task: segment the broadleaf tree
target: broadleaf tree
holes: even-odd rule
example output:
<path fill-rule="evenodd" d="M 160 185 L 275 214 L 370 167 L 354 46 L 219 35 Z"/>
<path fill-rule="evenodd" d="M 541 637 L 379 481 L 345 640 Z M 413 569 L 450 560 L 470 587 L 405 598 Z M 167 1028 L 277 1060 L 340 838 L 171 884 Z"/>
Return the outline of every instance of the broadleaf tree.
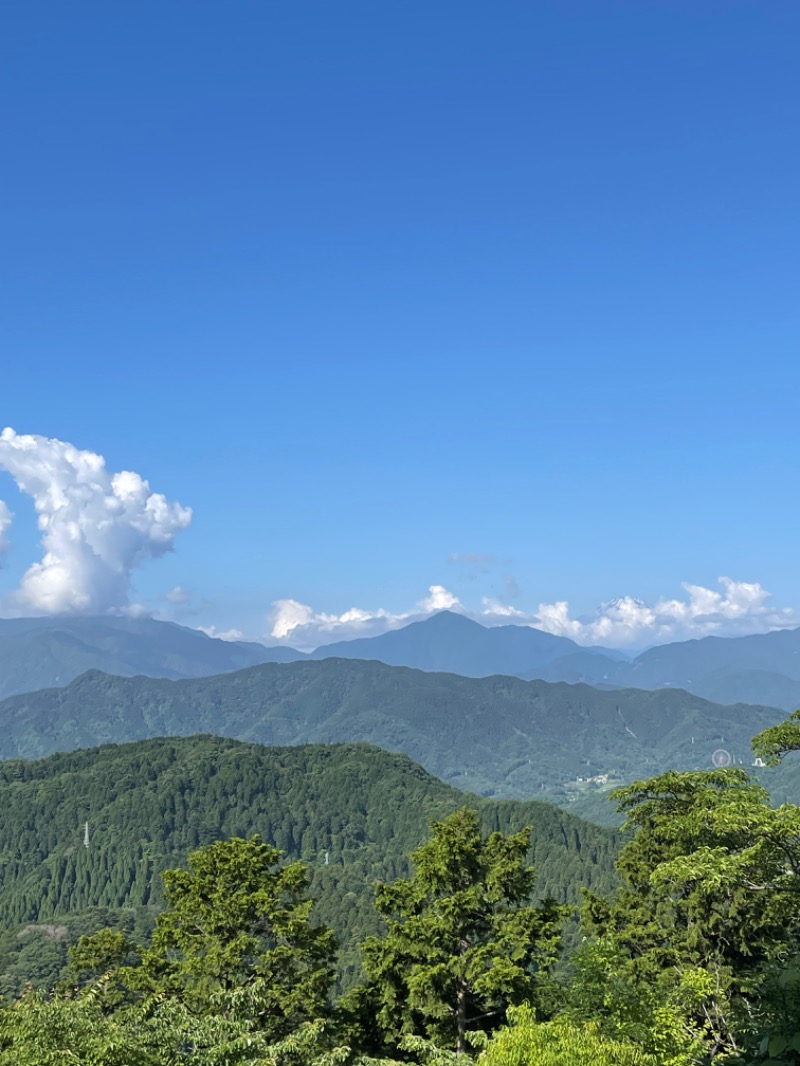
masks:
<path fill-rule="evenodd" d="M 795 951 L 800 925 L 800 809 L 790 805 L 772 809 L 765 791 L 738 768 L 688 773 L 673 772 L 617 790 L 616 796 L 634 834 L 621 852 L 617 867 L 624 885 L 611 902 L 589 896 L 584 913 L 585 929 L 614 949 L 616 974 L 651 986 L 668 1003 L 690 983 L 694 993 L 687 999 L 683 1022 L 688 1040 L 701 1043 L 709 1057 L 741 1052 L 760 1009 L 759 991 L 767 972 Z"/>

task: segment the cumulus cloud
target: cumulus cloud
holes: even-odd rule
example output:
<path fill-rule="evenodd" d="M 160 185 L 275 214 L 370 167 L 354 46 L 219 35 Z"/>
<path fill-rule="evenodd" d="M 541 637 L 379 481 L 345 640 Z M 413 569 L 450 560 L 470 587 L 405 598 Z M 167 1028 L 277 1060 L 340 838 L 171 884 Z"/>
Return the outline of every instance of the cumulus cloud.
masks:
<path fill-rule="evenodd" d="M 186 604 L 191 599 L 191 593 L 180 585 L 176 585 L 164 595 L 164 599 L 170 603 L 178 606 Z"/>
<path fill-rule="evenodd" d="M 432 585 L 429 589 L 429 595 L 417 604 L 425 614 L 444 610 L 452 610 L 460 608 L 462 606 L 458 597 L 443 586 L 441 585 Z"/>
<path fill-rule="evenodd" d="M 6 504 L 0 499 L 0 566 L 2 566 L 9 548 L 9 542 L 6 534 L 12 522 L 12 515 Z"/>
<path fill-rule="evenodd" d="M 687 595 L 682 599 L 660 599 L 652 605 L 634 597 L 624 596 L 604 604 L 589 618 L 572 618 L 567 601 L 540 604 L 535 614 L 530 617 L 530 624 L 551 633 L 567 636 L 582 644 L 604 644 L 615 647 L 639 646 L 713 635 L 732 636 L 770 631 L 800 625 L 800 615 L 792 609 L 776 607 L 770 603 L 771 595 L 760 583 L 737 582 L 728 577 L 720 577 L 721 591 L 687 583 L 682 586 Z"/>
<path fill-rule="evenodd" d="M 628 595 L 603 603 L 593 614 L 574 617 L 566 600 L 540 604 L 535 611 L 525 611 L 497 597 L 484 597 L 477 612 L 467 608 L 443 585 L 431 585 L 427 596 L 412 609 L 400 612 L 351 608 L 341 614 L 317 612 L 311 606 L 292 599 L 275 601 L 270 619 L 272 641 L 283 641 L 304 651 L 335 641 L 373 636 L 423 618 L 443 609 L 455 610 L 486 625 L 523 625 L 571 638 L 580 644 L 639 649 L 645 646 L 712 635 L 734 636 L 800 626 L 800 614 L 791 609 L 774 607 L 770 593 L 757 583 L 739 582 L 726 577 L 719 578 L 719 589 L 684 583 L 685 598 L 663 598 L 651 604 Z"/>
<path fill-rule="evenodd" d="M 276 640 L 285 640 L 293 646 L 302 650 L 310 650 L 325 643 L 376 635 L 442 610 L 460 610 L 462 606 L 458 598 L 442 585 L 430 585 L 427 596 L 418 602 L 415 609 L 397 613 L 380 608 L 373 610 L 352 607 L 341 614 L 317 612 L 310 606 L 293 599 L 285 599 L 274 601 L 269 619 L 270 637 Z"/>
<path fill-rule="evenodd" d="M 0 469 L 8 472 L 22 492 L 31 497 L 37 514 L 43 552 L 41 560 L 30 565 L 12 599 L 14 609 L 36 614 L 136 612 L 129 599 L 132 570 L 148 560 L 171 551 L 176 534 L 191 524 L 192 510 L 151 491 L 148 482 L 133 471 L 109 472 L 102 456 L 59 440 L 31 435 L 18 435 L 9 427 L 0 434 Z M 0 545 L 10 517 L 5 504 L 0 510 Z"/>

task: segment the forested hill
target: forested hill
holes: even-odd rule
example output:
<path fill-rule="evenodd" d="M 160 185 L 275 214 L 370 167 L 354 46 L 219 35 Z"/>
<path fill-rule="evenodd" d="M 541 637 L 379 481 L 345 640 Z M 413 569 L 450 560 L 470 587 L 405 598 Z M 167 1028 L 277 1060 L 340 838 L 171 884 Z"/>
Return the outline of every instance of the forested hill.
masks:
<path fill-rule="evenodd" d="M 606 891 L 613 885 L 618 835 L 542 803 L 482 800 L 451 789 L 404 756 L 361 745 L 271 748 L 208 736 L 165 738 L 57 755 L 36 762 L 10 761 L 0 764 L 0 926 L 53 922 L 55 917 L 98 906 L 113 909 L 161 904 L 161 870 L 183 864 L 189 851 L 214 840 L 257 833 L 292 857 L 309 863 L 318 916 L 336 929 L 343 944 L 345 969 L 356 966 L 355 943 L 378 926 L 371 904 L 373 880 L 391 879 L 408 871 L 407 855 L 427 837 L 429 822 L 467 803 L 479 809 L 487 829 L 516 830 L 529 824 L 533 829 L 531 857 L 539 872 L 538 893 L 577 903 L 582 884 Z M 84 823 L 89 822 L 89 847 L 84 846 Z"/>
<path fill-rule="evenodd" d="M 724 747 L 736 761 L 750 762 L 750 737 L 783 718 L 782 711 L 762 707 L 717 705 L 682 691 L 597 690 L 588 686 L 494 677 L 475 679 L 387 666 L 381 663 L 331 659 L 318 662 L 272 663 L 217 677 L 180 681 L 114 677 L 90 671 L 66 687 L 12 697 L 0 703 L 0 757 L 38 757 L 56 751 L 158 736 L 207 732 L 268 744 L 367 742 L 409 755 L 441 779 L 471 791 L 508 798 L 549 797 L 563 802 L 575 778 L 609 774 L 620 780 L 642 778 L 664 770 L 708 768 L 714 751 Z"/>

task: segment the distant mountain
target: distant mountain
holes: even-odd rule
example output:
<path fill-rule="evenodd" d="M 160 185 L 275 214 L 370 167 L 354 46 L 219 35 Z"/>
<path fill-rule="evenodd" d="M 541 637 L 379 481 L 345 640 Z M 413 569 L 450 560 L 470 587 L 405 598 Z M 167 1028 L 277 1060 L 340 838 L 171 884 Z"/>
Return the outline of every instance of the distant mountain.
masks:
<path fill-rule="evenodd" d="M 466 803 L 479 809 L 487 829 L 509 832 L 532 826 L 531 858 L 538 872 L 537 893 L 577 904 L 581 885 L 608 892 L 614 885 L 613 865 L 619 836 L 539 802 L 494 802 L 463 794 L 435 779 L 406 757 L 363 745 L 270 748 L 207 736 L 165 738 L 56 756 L 35 763 L 7 762 L 0 765 L 0 927 L 18 927 L 10 936 L 0 936 L 0 992 L 18 992 L 28 978 L 54 980 L 65 961 L 69 923 L 59 926 L 59 916 L 81 913 L 90 921 L 86 908 L 104 908 L 94 920 L 105 925 L 119 908 L 157 908 L 163 903 L 161 871 L 184 863 L 188 851 L 221 838 L 258 834 L 293 858 L 309 863 L 316 916 L 334 927 L 343 950 L 342 967 L 345 984 L 358 970 L 357 941 L 381 928 L 372 904 L 372 882 L 407 874 L 409 853 L 428 836 L 430 819 L 441 818 Z M 84 823 L 89 822 L 89 847 L 84 847 Z M 39 951 L 26 960 L 28 944 Z"/>
<path fill-rule="evenodd" d="M 742 670 L 729 672 L 713 672 L 692 684 L 692 690 L 710 700 L 722 703 L 747 702 L 762 702 L 791 711 L 800 707 L 800 681 L 782 674 L 759 670 Z"/>
<path fill-rule="evenodd" d="M 681 688 L 719 703 L 745 702 L 794 709 L 800 705 L 800 629 L 734 638 L 711 637 L 657 646 L 629 660 L 623 653 L 599 647 L 583 647 L 568 638 L 557 636 L 523 625 L 488 627 L 446 610 L 427 619 L 381 635 L 324 646 L 311 653 L 310 658 L 321 659 L 331 657 L 373 659 L 392 665 L 403 665 L 429 671 L 447 671 L 477 678 L 500 674 L 554 682 L 585 683 L 601 688 Z"/>
<path fill-rule="evenodd" d="M 792 710 L 800 705 L 800 629 L 734 638 L 707 638 L 657 646 L 629 660 L 620 652 L 598 647 L 584 648 L 569 639 L 523 625 L 486 627 L 457 613 L 446 611 L 381 635 L 322 646 L 308 655 L 294 649 L 212 639 L 199 631 L 156 620 L 97 617 L 0 620 L 0 697 L 64 685 L 87 670 L 95 669 L 121 676 L 141 675 L 174 679 L 209 676 L 263 663 L 338 658 L 372 660 L 434 672 L 452 672 L 466 677 L 513 676 L 528 680 L 589 684 L 600 689 L 623 688 L 659 689 L 679 687 L 717 703 L 746 703 Z"/>
<path fill-rule="evenodd" d="M 115 617 L 0 619 L 0 697 L 68 683 L 88 669 L 97 669 L 120 676 L 144 675 L 176 679 L 209 675 L 236 670 L 268 661 L 290 661 L 303 658 L 303 654 L 287 648 L 267 648 L 257 643 L 231 642 L 211 638 L 199 631 L 147 618 L 135 619 Z"/>
<path fill-rule="evenodd" d="M 749 685 L 753 688 L 762 683 L 769 685 L 784 684 L 783 679 L 800 681 L 800 628 L 734 638 L 707 637 L 702 639 L 668 644 L 649 649 L 632 661 L 625 676 L 625 682 L 651 688 L 669 686 L 695 689 L 706 684 L 714 684 L 722 693 L 724 678 L 750 674 Z M 732 681 L 733 691 L 738 682 Z M 764 679 L 763 674 L 773 675 Z"/>
<path fill-rule="evenodd" d="M 506 798 L 542 797 L 565 803 L 587 787 L 576 779 L 609 775 L 618 781 L 644 777 L 670 768 L 691 769 L 709 767 L 713 751 L 724 748 L 738 762 L 750 763 L 750 737 L 784 718 L 779 709 L 755 706 L 721 706 L 682 691 L 597 690 L 586 685 L 555 684 L 497 676 L 479 679 L 418 671 L 374 662 L 331 660 L 264 665 L 216 677 L 177 681 L 112 677 L 93 670 L 65 687 L 15 696 L 0 702 L 0 757 L 39 757 L 54 751 L 160 736 L 208 732 L 272 745 L 363 741 L 406 754 L 455 787 Z"/>
<path fill-rule="evenodd" d="M 574 652 L 555 659 L 550 662 L 527 671 L 520 675 L 524 679 L 531 680 L 540 679 L 554 682 L 585 683 L 600 687 L 616 687 L 624 682 L 630 664 L 624 660 L 610 658 L 608 654 L 604 654 L 589 648 L 579 648 Z"/>
<path fill-rule="evenodd" d="M 734 638 L 710 637 L 652 647 L 629 662 L 614 661 L 606 655 L 587 654 L 588 649 L 558 658 L 520 674 L 527 679 L 538 678 L 554 681 L 584 682 L 599 687 L 633 687 L 645 689 L 680 688 L 720 703 L 757 703 L 793 710 L 800 706 L 800 628 Z"/>
<path fill-rule="evenodd" d="M 375 660 L 391 665 L 406 666 L 427 671 L 448 672 L 470 677 L 484 677 L 496 674 L 517 676 L 576 653 L 601 657 L 606 649 L 583 649 L 571 639 L 555 635 L 527 626 L 512 625 L 487 627 L 454 612 L 441 611 L 426 619 L 374 637 L 357 639 L 323 646 L 310 654 L 311 659 L 341 658 Z"/>
<path fill-rule="evenodd" d="M 800 628 L 734 638 L 711 637 L 657 646 L 646 651 L 629 662 L 613 662 L 603 657 L 569 656 L 528 672 L 527 677 L 539 676 L 552 680 L 582 681 L 601 687 L 634 687 L 656 690 L 669 687 L 684 689 L 718 703 L 757 703 L 793 710 L 800 705 Z"/>

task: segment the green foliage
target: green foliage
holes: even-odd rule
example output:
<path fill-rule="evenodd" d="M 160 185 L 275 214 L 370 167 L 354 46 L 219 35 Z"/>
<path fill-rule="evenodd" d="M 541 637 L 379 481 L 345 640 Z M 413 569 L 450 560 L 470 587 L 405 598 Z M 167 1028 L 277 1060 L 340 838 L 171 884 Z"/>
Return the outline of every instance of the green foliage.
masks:
<path fill-rule="evenodd" d="M 72 1000 L 56 996 L 47 998 L 31 991 L 11 1007 L 4 1009 L 0 1015 L 0 1066 L 60 1066 L 67 1061 L 80 1066 L 155 1066 L 156 1060 L 148 1052 L 138 1034 L 134 1039 L 122 1019 L 106 1016 L 98 1003 L 89 998 Z"/>
<path fill-rule="evenodd" d="M 119 930 L 136 942 L 143 942 L 149 939 L 155 922 L 155 911 L 151 908 L 108 908 L 92 907 L 69 914 L 50 917 L 41 922 L 30 922 L 0 930 L 0 999 L 9 1000 L 20 995 L 27 986 L 50 989 L 60 982 L 66 982 L 68 987 L 77 983 L 84 983 L 92 974 L 88 971 L 80 977 L 69 967 L 69 951 L 82 939 L 110 927 Z"/>
<path fill-rule="evenodd" d="M 408 854 L 424 840 L 431 819 L 444 817 L 465 802 L 465 795 L 439 782 L 407 758 L 363 745 L 268 748 L 210 736 L 153 740 L 53 756 L 35 763 L 16 761 L 0 763 L 0 927 L 0 978 L 7 994 L 18 994 L 28 976 L 47 988 L 63 977 L 68 943 L 105 925 L 118 925 L 140 943 L 145 933 L 132 925 L 163 906 L 162 871 L 184 864 L 190 851 L 221 839 L 258 834 L 293 860 L 302 858 L 309 868 L 315 919 L 333 928 L 341 945 L 341 983 L 348 988 L 360 978 L 359 940 L 384 928 L 372 905 L 371 882 L 391 880 L 408 872 Z M 476 801 L 486 829 L 512 833 L 529 824 L 534 827 L 529 858 L 539 870 L 539 891 L 563 902 L 577 903 L 581 884 L 605 893 L 613 887 L 618 836 L 538 802 Z M 34 924 L 66 929 L 45 942 L 45 932 L 24 931 Z M 90 822 L 90 848 L 83 847 L 82 824 Z M 89 921 L 97 906 L 105 917 Z M 88 925 L 81 927 L 78 915 L 86 913 Z"/>
<path fill-rule="evenodd" d="M 698 969 L 668 970 L 648 980 L 642 980 L 631 965 L 630 955 L 617 944 L 612 935 L 585 942 L 570 961 L 564 1016 L 579 1026 L 596 1025 L 605 1037 L 633 1044 L 654 1057 L 659 1066 L 695 1066 L 706 1061 L 707 1042 L 704 1027 L 695 1025 L 691 1019 L 702 1010 L 710 992 L 707 972 Z"/>
<path fill-rule="evenodd" d="M 774 708 L 717 706 L 684 691 L 597 690 L 585 685 L 552 684 L 499 676 L 472 678 L 387 666 L 382 663 L 328 659 L 320 662 L 270 663 L 219 676 L 177 681 L 142 677 L 111 677 L 94 670 L 65 687 L 13 697 L 1 703 L 0 756 L 36 758 L 51 752 L 151 737 L 209 732 L 272 745 L 366 742 L 408 755 L 441 779 L 461 789 L 502 798 L 535 797 L 569 803 L 565 782 L 609 772 L 626 781 L 677 768 L 692 770 L 708 766 L 714 749 L 726 746 L 737 759 L 748 758 L 751 732 L 776 724 L 782 714 Z"/>
<path fill-rule="evenodd" d="M 796 710 L 786 720 L 759 733 L 752 741 L 752 747 L 755 755 L 775 765 L 789 752 L 800 750 L 800 710 Z"/>
<path fill-rule="evenodd" d="M 203 1014 L 219 996 L 228 996 L 257 982 L 260 992 L 258 1003 L 259 1025 L 274 1038 L 284 1037 L 304 1022 L 323 1013 L 333 978 L 334 939 L 328 928 L 310 923 L 311 900 L 307 898 L 308 877 L 301 861 L 279 867 L 280 851 L 255 837 L 250 840 L 234 839 L 209 845 L 189 855 L 189 869 L 170 870 L 164 874 L 167 906 L 158 918 L 152 943 L 144 955 L 137 975 L 157 994 L 166 993 L 177 998 L 196 1014 Z"/>
<path fill-rule="evenodd" d="M 649 984 L 665 1002 L 683 1001 L 683 1028 L 691 1038 L 703 1041 L 710 1056 L 737 1052 L 757 1006 L 765 966 L 781 960 L 797 941 L 800 913 L 800 809 L 788 806 L 772 809 L 765 792 L 738 769 L 688 774 L 672 773 L 619 790 L 617 794 L 635 836 L 623 847 L 618 864 L 624 887 L 611 903 L 590 896 L 585 910 L 586 927 L 602 936 L 618 952 L 618 967 L 628 980 Z"/>
<path fill-rule="evenodd" d="M 365 967 L 380 1029 L 391 1044 L 411 1032 L 464 1052 L 468 1029 L 494 1029 L 504 1018 L 507 1005 L 536 998 L 537 978 L 555 959 L 564 912 L 551 901 L 531 906 L 534 871 L 525 865 L 531 831 L 525 829 L 508 837 L 498 832 L 484 838 L 477 812 L 464 808 L 432 826 L 433 836 L 412 855 L 415 868 L 414 877 L 376 886 L 376 906 L 389 925 L 385 938 L 369 938 L 364 945 Z"/>
<path fill-rule="evenodd" d="M 533 1011 L 527 1007 L 509 1010 L 509 1024 L 493 1036 L 478 1060 L 478 1066 L 665 1066 L 663 1061 L 647 1054 L 633 1043 L 603 1036 L 596 1023 L 579 1025 L 562 1018 L 547 1023 L 537 1023 Z"/>
<path fill-rule="evenodd" d="M 350 1058 L 349 1049 L 335 1046 L 323 1021 L 308 1021 L 278 1041 L 252 1021 L 259 1011 L 260 989 L 256 984 L 217 999 L 201 1017 L 195 1014 L 176 998 L 156 998 L 109 1014 L 103 1010 L 92 988 L 76 999 L 30 993 L 0 1013 L 0 1066 L 152 1066 L 338 1066 Z"/>

